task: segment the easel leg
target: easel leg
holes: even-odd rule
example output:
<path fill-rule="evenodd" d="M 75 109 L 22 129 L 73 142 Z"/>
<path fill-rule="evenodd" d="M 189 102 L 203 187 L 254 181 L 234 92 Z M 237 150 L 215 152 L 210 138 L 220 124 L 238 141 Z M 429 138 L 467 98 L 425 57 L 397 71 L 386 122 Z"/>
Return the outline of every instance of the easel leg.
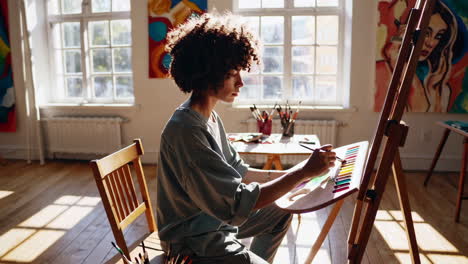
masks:
<path fill-rule="evenodd" d="M 464 139 L 464 148 L 462 160 L 462 164 L 460 174 L 458 190 L 457 201 L 456 205 L 455 222 L 459 222 L 460 215 L 461 205 L 463 199 L 464 187 L 464 182 L 466 174 L 466 165 L 468 157 L 468 139 L 466 136 Z"/>
<path fill-rule="evenodd" d="M 401 209 L 404 217 L 407 238 L 409 242 L 410 250 L 410 254 L 414 264 L 419 264 L 420 260 L 418 248 L 415 233 L 411 212 L 406 184 L 405 178 L 403 172 L 399 151 L 397 151 L 393 163 L 393 173 L 395 180 L 398 195 Z"/>
<path fill-rule="evenodd" d="M 445 129 L 444 133 L 438 147 L 434 157 L 430 168 L 424 182 L 424 186 L 427 186 L 429 180 L 432 174 L 433 170 L 434 169 L 439 158 L 443 148 L 450 133 L 450 131 L 449 129 Z"/>
<path fill-rule="evenodd" d="M 336 202 L 329 215 L 319 235 L 313 245 L 305 262 L 305 264 L 310 264 L 313 260 L 319 250 L 330 230 L 332 225 L 336 218 L 344 202 L 344 199 L 342 199 L 337 202 Z"/>

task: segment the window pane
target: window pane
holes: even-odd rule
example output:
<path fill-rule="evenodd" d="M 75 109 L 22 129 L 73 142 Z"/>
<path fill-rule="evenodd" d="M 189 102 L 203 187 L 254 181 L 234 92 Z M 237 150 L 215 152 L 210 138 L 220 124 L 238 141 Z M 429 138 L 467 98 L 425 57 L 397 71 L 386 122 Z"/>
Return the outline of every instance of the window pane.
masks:
<path fill-rule="evenodd" d="M 316 79 L 316 84 L 317 88 L 316 95 L 318 102 L 336 102 L 336 77 L 334 76 L 317 76 Z"/>
<path fill-rule="evenodd" d="M 317 67 L 317 73 L 320 74 L 336 74 L 337 72 L 337 47 L 317 47 Z"/>
<path fill-rule="evenodd" d="M 265 16 L 267 17 L 261 17 L 261 38 L 264 44 L 282 44 L 284 40 L 284 19 L 285 18 L 281 17 Z"/>
<path fill-rule="evenodd" d="M 80 23 L 78 22 L 71 22 L 67 23 L 63 23 L 63 37 L 64 35 L 63 42 L 63 46 L 66 48 L 77 48 L 81 46 L 80 29 Z"/>
<path fill-rule="evenodd" d="M 315 5 L 315 0 L 294 0 L 294 7 L 314 7 Z"/>
<path fill-rule="evenodd" d="M 62 12 L 65 14 L 72 14 L 81 13 L 81 10 L 82 0 L 62 0 Z"/>
<path fill-rule="evenodd" d="M 293 98 L 309 99 L 313 98 L 313 94 L 314 80 L 313 76 L 296 76 L 298 77 L 293 77 L 292 81 L 293 93 Z"/>
<path fill-rule="evenodd" d="M 338 6 L 338 0 L 317 0 L 317 6 Z"/>
<path fill-rule="evenodd" d="M 111 50 L 109 49 L 93 49 L 91 55 L 92 53 L 93 71 L 96 72 L 111 72 Z"/>
<path fill-rule="evenodd" d="M 284 0 L 262 0 L 262 8 L 283 8 L 284 6 Z"/>
<path fill-rule="evenodd" d="M 60 13 L 59 8 L 59 0 L 49 0 L 47 4 L 47 8 L 49 16 L 50 15 L 56 15 Z"/>
<path fill-rule="evenodd" d="M 65 57 L 66 73 L 81 73 L 81 51 L 79 50 L 66 50 L 64 53 Z"/>
<path fill-rule="evenodd" d="M 91 46 L 101 46 L 105 45 L 105 46 L 109 45 L 109 21 L 92 21 L 94 22 L 89 22 L 89 27 Z"/>
<path fill-rule="evenodd" d="M 260 17 L 258 16 L 251 16 L 247 17 L 243 17 L 243 20 L 249 28 L 259 36 L 260 34 L 259 23 L 260 25 Z"/>
<path fill-rule="evenodd" d="M 259 76 L 251 75 L 245 75 L 247 76 L 243 76 L 243 80 L 244 86 L 240 89 L 239 99 L 256 99 L 260 98 L 261 86 L 260 78 Z"/>
<path fill-rule="evenodd" d="M 292 72 L 295 73 L 314 73 L 314 47 L 310 46 L 308 47 L 302 46 L 298 46 L 300 47 L 292 47 Z"/>
<path fill-rule="evenodd" d="M 263 60 L 263 72 L 274 73 L 282 73 L 283 71 L 283 47 L 264 47 L 263 56 L 262 54 Z"/>
<path fill-rule="evenodd" d="M 338 42 L 338 16 L 317 16 L 317 43 L 320 44 L 329 44 L 336 45 Z"/>
<path fill-rule="evenodd" d="M 82 78 L 80 77 L 68 77 L 67 79 L 66 77 L 67 91 L 67 96 L 70 97 L 82 97 L 83 95 L 83 91 Z"/>
<path fill-rule="evenodd" d="M 299 44 L 314 44 L 315 40 L 315 20 L 313 16 L 293 16 L 292 19 L 292 43 L 296 45 Z"/>
<path fill-rule="evenodd" d="M 92 3 L 92 12 L 110 12 L 111 10 L 111 0 L 93 0 Z"/>
<path fill-rule="evenodd" d="M 130 0 L 111 0 L 113 1 L 112 6 L 112 11 L 130 11 Z"/>
<path fill-rule="evenodd" d="M 114 50 L 113 48 L 114 55 L 113 53 L 114 63 L 114 68 L 115 72 L 131 72 L 131 49 L 129 48 L 115 48 Z"/>
<path fill-rule="evenodd" d="M 124 97 L 133 97 L 134 94 L 133 89 L 133 81 L 131 77 L 129 76 L 119 76 L 117 77 L 116 78 L 116 96 L 121 98 Z"/>
<path fill-rule="evenodd" d="M 111 21 L 112 39 L 112 44 L 115 45 L 131 45 L 131 24 L 130 20 L 113 20 L 115 21 Z"/>
<path fill-rule="evenodd" d="M 112 98 L 112 77 L 104 76 L 97 76 L 99 77 L 94 77 L 93 81 L 95 94 L 95 97 L 100 98 Z"/>
<path fill-rule="evenodd" d="M 266 99 L 280 99 L 282 94 L 282 77 L 276 76 L 264 76 L 263 79 L 263 98 Z"/>
<path fill-rule="evenodd" d="M 260 4 L 262 2 L 259 0 L 238 0 L 240 10 L 242 8 L 260 8 Z"/>

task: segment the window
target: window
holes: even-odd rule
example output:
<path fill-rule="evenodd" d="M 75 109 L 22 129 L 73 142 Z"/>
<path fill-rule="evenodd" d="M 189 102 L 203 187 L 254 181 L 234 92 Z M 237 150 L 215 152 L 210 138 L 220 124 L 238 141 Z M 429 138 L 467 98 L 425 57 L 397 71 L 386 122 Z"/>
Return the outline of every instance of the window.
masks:
<path fill-rule="evenodd" d="M 297 102 L 302 100 L 302 104 L 313 106 L 346 106 L 346 94 L 342 79 L 343 65 L 343 42 L 344 14 L 342 0 L 235 0 L 234 5 L 234 12 L 244 17 L 248 23 L 258 35 L 263 45 L 262 50 L 262 67 L 255 69 L 244 75 L 244 87 L 236 103 L 243 104 L 258 102 L 273 104 L 277 102 Z"/>
<path fill-rule="evenodd" d="M 55 103 L 130 103 L 134 102 L 131 56 L 132 40 L 131 35 L 130 0 L 48 0 L 48 20 L 50 27 L 49 35 L 50 43 L 49 47 L 51 56 L 53 92 L 51 92 L 49 101 Z"/>

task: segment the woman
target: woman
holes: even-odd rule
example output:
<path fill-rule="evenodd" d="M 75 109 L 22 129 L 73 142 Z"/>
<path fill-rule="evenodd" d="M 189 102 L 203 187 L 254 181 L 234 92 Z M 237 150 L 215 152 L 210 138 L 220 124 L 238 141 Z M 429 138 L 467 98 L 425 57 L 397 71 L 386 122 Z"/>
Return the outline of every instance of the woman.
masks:
<path fill-rule="evenodd" d="M 315 151 L 308 160 L 287 171 L 263 171 L 250 168 L 244 163 L 227 139 L 221 119 L 213 109 L 219 101 L 232 103 L 239 94 L 243 84 L 240 71 L 249 70 L 252 64 L 259 62 L 257 42 L 252 34 L 244 24 L 239 23 L 239 19 L 228 14 L 223 16 L 210 14 L 206 14 L 198 18 L 194 18 L 183 24 L 169 34 L 167 48 L 173 58 L 170 69 L 171 74 L 180 90 L 186 93 L 191 93 L 190 98 L 177 109 L 162 132 L 157 177 L 157 220 L 159 236 L 164 250 L 171 257 L 183 256 L 188 257 L 195 263 L 263 263 L 272 262 L 275 254 L 291 222 L 291 215 L 274 206 L 273 202 L 302 182 L 323 174 L 333 165 L 336 157 L 330 146 L 325 146 Z M 254 236 L 249 250 L 237 239 Z"/>

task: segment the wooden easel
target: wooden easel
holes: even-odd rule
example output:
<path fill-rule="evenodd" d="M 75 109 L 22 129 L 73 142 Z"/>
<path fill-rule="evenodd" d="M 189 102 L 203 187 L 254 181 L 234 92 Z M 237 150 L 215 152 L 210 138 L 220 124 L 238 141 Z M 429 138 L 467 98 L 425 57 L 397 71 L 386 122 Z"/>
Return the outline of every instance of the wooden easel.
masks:
<path fill-rule="evenodd" d="M 416 67 L 424 40 L 426 31 L 432 12 L 433 7 L 436 0 L 419 0 L 411 11 L 393 74 L 380 118 L 370 149 L 370 153 L 366 163 L 364 173 L 359 175 L 361 180 L 348 240 L 348 262 L 352 264 L 361 263 L 387 182 L 391 170 L 394 176 L 401 208 L 403 215 L 413 263 L 419 264 L 420 261 L 407 190 L 398 148 L 404 145 L 409 128 L 401 120 L 408 100 L 408 96 L 415 73 Z M 345 194 L 338 198 L 330 195 L 319 202 L 314 195 L 306 196 L 309 199 L 293 206 L 284 205 L 282 201 L 287 195 L 275 202 L 281 208 L 292 213 L 300 213 L 313 211 L 335 203 L 318 237 L 314 243 L 305 262 L 306 264 L 310 264 L 320 248 L 343 204 Z M 371 177 L 384 136 L 385 138 L 385 146 L 375 177 Z M 360 217 L 363 209 L 365 210 L 363 221 Z M 368 188 L 371 182 L 373 187 Z"/>
<path fill-rule="evenodd" d="M 403 41 L 387 94 L 384 106 L 373 141 L 358 195 L 353 216 L 351 228 L 348 239 L 348 257 L 349 263 L 361 263 L 384 191 L 391 169 L 395 179 L 397 190 L 406 228 L 406 234 L 409 241 L 411 255 L 413 263 L 420 263 L 418 250 L 404 175 L 402 169 L 400 156 L 398 148 L 404 146 L 408 128 L 400 119 L 404 112 L 420 52 L 422 47 L 434 4 L 436 0 L 419 0 L 411 11 Z M 382 156 L 375 176 L 372 180 L 372 173 L 384 135 L 385 137 L 385 144 Z M 360 219 L 362 209 L 364 209 L 364 220 Z M 367 187 L 372 181 L 372 188 Z"/>

